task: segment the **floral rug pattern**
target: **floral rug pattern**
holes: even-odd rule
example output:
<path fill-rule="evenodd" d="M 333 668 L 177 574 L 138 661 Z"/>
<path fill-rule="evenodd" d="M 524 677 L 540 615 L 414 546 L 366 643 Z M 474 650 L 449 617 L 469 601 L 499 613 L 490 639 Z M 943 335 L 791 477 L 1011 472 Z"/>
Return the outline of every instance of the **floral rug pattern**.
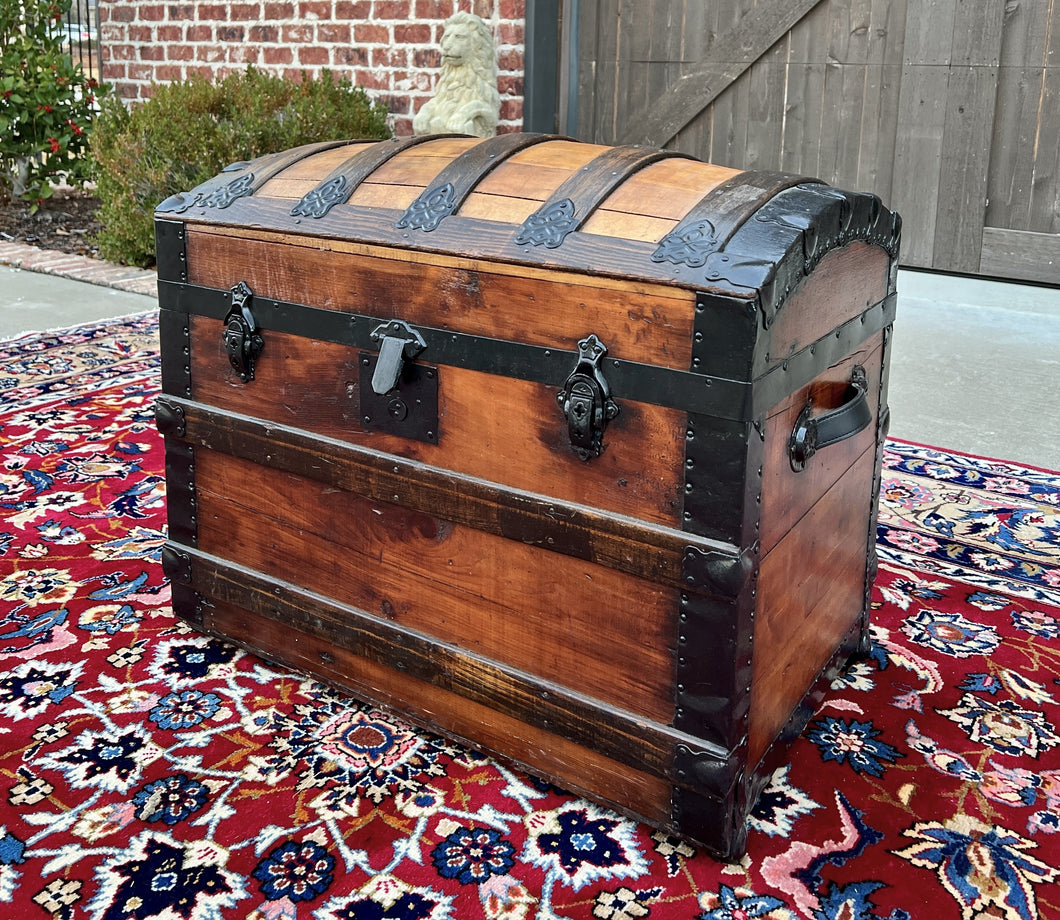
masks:
<path fill-rule="evenodd" d="M 874 593 L 874 654 L 840 678 L 758 803 L 746 858 L 724 865 L 692 847 L 405 723 L 401 719 L 191 630 L 173 619 L 159 557 L 165 531 L 164 453 L 152 419 L 159 365 L 153 316 L 0 342 L 0 916 L 104 920 L 365 920 L 645 918 L 875 920 L 1060 918 L 1060 475 L 896 442 L 886 452 L 879 527 L 880 573 Z"/>

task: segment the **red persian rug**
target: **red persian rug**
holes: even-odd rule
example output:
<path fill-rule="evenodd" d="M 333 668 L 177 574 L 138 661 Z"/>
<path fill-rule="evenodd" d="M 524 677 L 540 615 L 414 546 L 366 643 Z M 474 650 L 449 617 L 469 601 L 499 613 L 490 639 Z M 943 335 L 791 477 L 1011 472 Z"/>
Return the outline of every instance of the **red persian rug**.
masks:
<path fill-rule="evenodd" d="M 158 554 L 165 534 L 163 452 L 152 422 L 158 363 L 154 319 L 146 317 L 0 342 L 0 917 L 117 920 L 533 918 L 907 920 L 1060 918 L 1060 475 L 902 443 L 888 444 L 879 532 L 881 568 L 874 596 L 874 654 L 838 681 L 756 807 L 747 858 L 726 866 L 682 843 L 437 737 L 417 731 L 398 718 L 186 628 L 173 619 Z"/>

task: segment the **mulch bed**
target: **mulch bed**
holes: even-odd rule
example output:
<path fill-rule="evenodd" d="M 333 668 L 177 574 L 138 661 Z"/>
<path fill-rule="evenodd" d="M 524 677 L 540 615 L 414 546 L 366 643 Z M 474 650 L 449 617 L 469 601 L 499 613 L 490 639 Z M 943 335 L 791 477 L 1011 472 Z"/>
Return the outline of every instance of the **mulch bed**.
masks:
<path fill-rule="evenodd" d="M 96 215 L 100 206 L 100 200 L 89 192 L 67 188 L 59 188 L 51 199 L 46 200 L 35 213 L 30 213 L 30 204 L 18 199 L 5 200 L 0 196 L 0 240 L 24 242 L 46 249 L 98 258 L 98 247 L 94 240 L 101 227 Z"/>

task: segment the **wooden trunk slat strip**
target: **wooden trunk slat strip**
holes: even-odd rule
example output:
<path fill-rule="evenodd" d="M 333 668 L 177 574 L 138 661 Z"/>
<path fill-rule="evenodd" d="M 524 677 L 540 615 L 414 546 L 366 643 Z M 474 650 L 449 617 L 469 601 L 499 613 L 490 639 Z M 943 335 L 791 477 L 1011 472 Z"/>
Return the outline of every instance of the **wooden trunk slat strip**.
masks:
<path fill-rule="evenodd" d="M 186 421 L 186 439 L 191 443 L 383 501 L 393 501 L 396 495 L 405 507 L 494 534 L 601 564 L 663 585 L 683 587 L 681 560 L 690 547 L 703 553 L 740 556 L 735 546 L 539 495 L 506 488 L 377 451 L 170 396 L 164 396 L 165 403 L 182 408 Z M 705 586 L 693 586 L 688 590 L 711 593 Z"/>
<path fill-rule="evenodd" d="M 725 761 L 725 752 L 697 738 L 574 693 L 514 668 L 509 668 L 359 610 L 200 551 L 180 544 L 168 544 L 166 552 L 189 558 L 182 581 L 205 597 L 235 605 L 327 640 L 332 645 L 353 651 L 371 662 L 404 673 L 565 738 L 612 759 L 677 784 L 673 761 L 678 744 Z"/>

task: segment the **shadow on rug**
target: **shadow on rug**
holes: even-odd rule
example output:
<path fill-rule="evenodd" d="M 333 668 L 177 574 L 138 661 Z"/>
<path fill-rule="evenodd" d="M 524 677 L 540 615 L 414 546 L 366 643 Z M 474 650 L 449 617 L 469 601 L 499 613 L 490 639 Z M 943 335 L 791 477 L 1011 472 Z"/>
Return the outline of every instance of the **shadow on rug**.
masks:
<path fill-rule="evenodd" d="M 0 343 L 0 508 L 0 916 L 147 920 L 314 917 L 320 920 L 477 918 L 807 918 L 835 920 L 1060 917 L 1060 680 L 1060 475 L 901 443 L 887 445 L 879 531 L 881 567 L 874 594 L 874 655 L 839 679 L 761 798 L 744 861 L 727 866 L 663 835 L 176 623 L 158 557 L 165 526 L 163 450 L 152 419 L 158 364 L 154 318 L 144 317 Z"/>

